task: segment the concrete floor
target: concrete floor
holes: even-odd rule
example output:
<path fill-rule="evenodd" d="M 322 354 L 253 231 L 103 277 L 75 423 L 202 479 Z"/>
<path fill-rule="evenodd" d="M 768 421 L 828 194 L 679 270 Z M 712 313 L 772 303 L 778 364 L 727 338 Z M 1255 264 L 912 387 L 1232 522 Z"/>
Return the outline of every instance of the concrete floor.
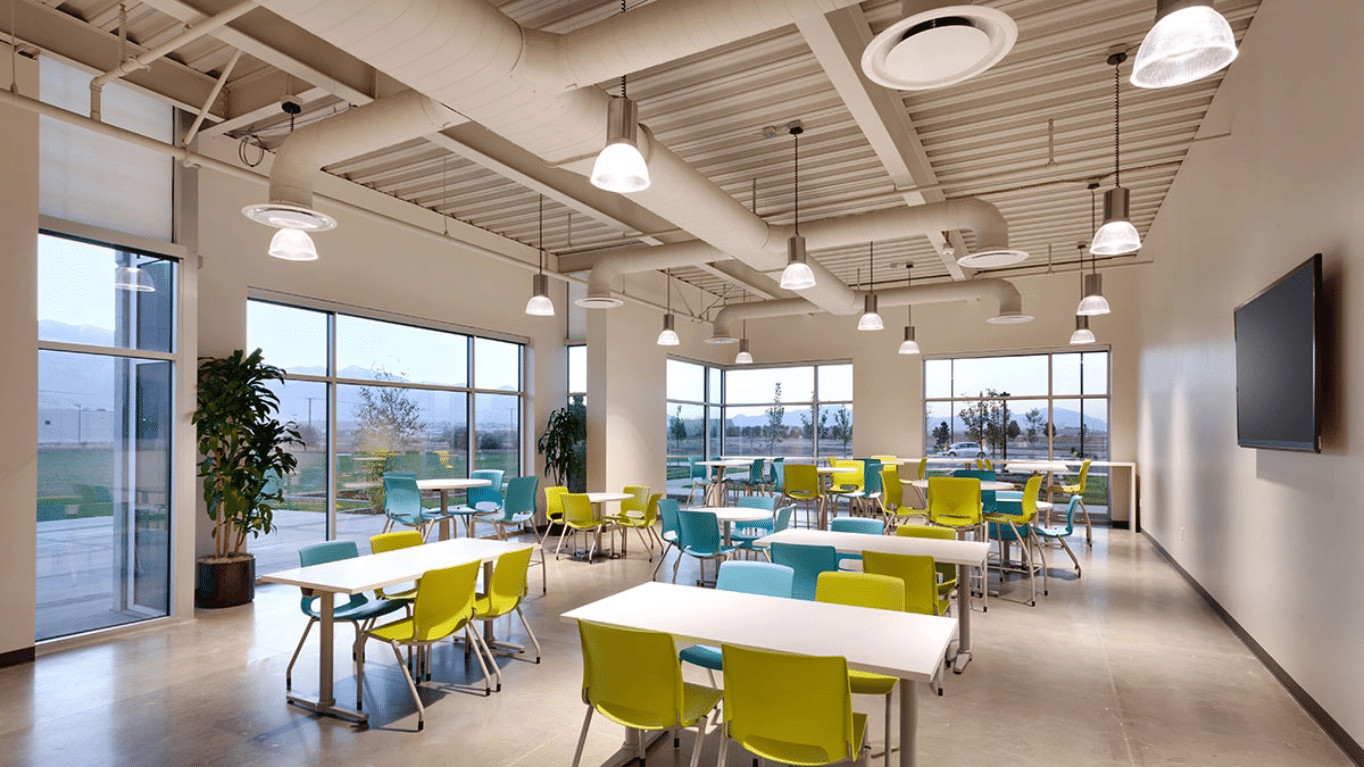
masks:
<path fill-rule="evenodd" d="M 526 609 L 546 653 L 542 665 L 514 659 L 503 661 L 504 691 L 485 698 L 457 686 L 479 675 L 458 649 L 445 646 L 436 656 L 435 681 L 423 688 L 427 730 L 417 734 L 415 711 L 390 653 L 371 643 L 364 705 L 373 717 L 369 729 L 311 715 L 284 703 L 284 669 L 303 626 L 296 589 L 265 585 L 251 607 L 199 612 L 195 622 L 151 627 L 112 641 L 45 655 L 37 663 L 0 670 L 0 765 L 328 765 L 569 765 L 582 719 L 580 655 L 575 627 L 557 620 L 560 612 L 648 579 L 651 568 L 635 542 L 629 558 L 590 564 L 549 561 L 550 593 L 543 598 L 536 587 Z M 1351 763 L 1144 539 L 1128 532 L 1100 530 L 1092 551 L 1082 553 L 1083 579 L 1057 565 L 1049 594 L 1035 609 L 992 597 L 988 613 L 975 613 L 976 658 L 964 675 L 947 677 L 945 698 L 922 691 L 919 760 L 921 765 L 1150 765 L 1345 767 Z M 619 746 L 623 729 L 596 716 L 583 764 L 600 764 Z M 317 659 L 314 637 L 295 668 L 295 690 L 314 690 Z M 881 698 L 856 696 L 854 707 L 871 714 L 873 746 L 879 750 Z M 337 659 L 338 698 L 353 696 L 353 678 L 344 660 Z M 675 764 L 665 740 L 650 753 L 650 764 Z M 718 738 L 706 742 L 703 764 L 714 764 Z M 692 735 L 686 734 L 676 764 L 685 764 Z M 695 578 L 695 564 L 685 562 L 682 578 Z M 704 674 L 688 668 L 688 679 L 704 683 Z M 1004 587 L 1005 596 L 1018 592 L 1013 581 Z"/>

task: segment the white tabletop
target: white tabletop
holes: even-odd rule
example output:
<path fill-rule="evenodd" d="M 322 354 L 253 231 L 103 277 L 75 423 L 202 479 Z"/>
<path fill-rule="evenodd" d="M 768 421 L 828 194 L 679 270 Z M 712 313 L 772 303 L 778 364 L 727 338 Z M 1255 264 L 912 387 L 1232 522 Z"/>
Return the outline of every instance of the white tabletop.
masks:
<path fill-rule="evenodd" d="M 859 474 L 863 472 L 863 466 L 821 466 L 817 468 L 817 473 L 822 474 L 849 473 L 857 473 Z"/>
<path fill-rule="evenodd" d="M 416 480 L 419 490 L 440 490 L 463 489 L 487 486 L 491 484 L 491 480 L 478 478 L 432 478 Z"/>
<path fill-rule="evenodd" d="M 839 655 L 845 657 L 852 668 L 919 682 L 929 682 L 941 666 L 955 630 L 956 619 L 910 613 L 651 582 L 627 590 L 562 614 L 563 621 L 587 620 L 617 626 L 665 632 L 682 641 L 717 645 L 723 643 L 808 655 Z"/>
<path fill-rule="evenodd" d="M 587 492 L 590 503 L 597 504 L 609 502 L 621 501 L 633 498 L 632 494 L 620 492 Z"/>
<path fill-rule="evenodd" d="M 751 466 L 753 459 L 717 459 L 713 460 L 703 461 L 696 462 L 700 465 L 711 467 L 723 467 L 730 468 L 744 466 Z"/>
<path fill-rule="evenodd" d="M 454 566 L 476 560 L 491 561 L 505 553 L 535 546 L 527 543 L 469 538 L 458 538 L 375 554 L 282 571 L 262 576 L 263 582 L 280 583 L 340 594 L 355 594 L 414 580 L 429 570 Z"/>
<path fill-rule="evenodd" d="M 980 480 L 982 492 L 994 492 L 1015 490 L 1016 486 L 1012 483 L 986 480 Z M 908 484 L 920 489 L 928 489 L 928 480 L 908 479 L 902 479 L 901 484 Z"/>
<path fill-rule="evenodd" d="M 976 567 L 984 565 L 990 544 L 984 542 L 912 537 L 908 536 L 837 532 L 808 529 L 789 528 L 780 532 L 761 538 L 753 543 L 757 546 L 767 546 L 773 542 L 807 545 L 833 546 L 841 553 L 859 553 L 863 551 L 874 551 L 887 553 L 931 556 L 935 561 Z"/>
<path fill-rule="evenodd" d="M 759 508 L 745 507 L 697 507 L 684 510 L 691 511 L 703 511 L 715 513 L 718 521 L 722 523 L 727 522 L 740 522 L 772 519 L 774 512 Z"/>
<path fill-rule="evenodd" d="M 1011 461 L 1006 465 L 1006 470 L 1011 473 L 1068 473 L 1073 471 L 1067 463 L 1060 461 Z"/>

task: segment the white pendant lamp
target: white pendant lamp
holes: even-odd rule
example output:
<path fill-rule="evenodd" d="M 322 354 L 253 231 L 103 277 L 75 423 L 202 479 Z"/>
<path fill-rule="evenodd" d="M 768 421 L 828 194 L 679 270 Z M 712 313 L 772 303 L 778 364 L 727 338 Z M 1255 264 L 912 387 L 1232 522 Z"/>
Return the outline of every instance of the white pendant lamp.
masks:
<path fill-rule="evenodd" d="M 114 289 L 136 292 L 155 292 L 155 287 L 147 273 L 138 266 L 115 266 Z"/>
<path fill-rule="evenodd" d="M 1159 88 L 1179 86 L 1204 78 L 1228 66 L 1238 55 L 1233 32 L 1227 20 L 1213 8 L 1213 0 L 1157 0 L 1156 22 L 1144 39 L 1137 53 L 1131 78 L 1132 85 L 1144 88 Z"/>
<path fill-rule="evenodd" d="M 864 314 L 860 317 L 857 327 L 858 331 L 878 331 L 884 329 L 884 323 L 878 311 L 878 301 L 874 291 L 874 280 L 872 276 L 874 253 L 874 245 L 869 242 L 869 275 L 868 284 L 869 292 L 864 298 Z"/>
<path fill-rule="evenodd" d="M 1089 316 L 1077 315 L 1075 319 L 1075 329 L 1070 338 L 1070 345 L 1090 344 L 1096 341 L 1095 337 L 1089 326 Z"/>
<path fill-rule="evenodd" d="M 805 238 L 799 234 L 799 136 L 804 132 L 800 125 L 793 125 L 788 129 L 793 138 L 794 172 L 794 233 L 788 240 L 788 263 L 781 275 L 780 287 L 787 290 L 804 290 L 815 286 L 816 282 L 813 272 L 808 264 Z"/>
<path fill-rule="evenodd" d="M 735 359 L 735 364 L 744 365 L 753 364 L 754 359 L 749 350 L 749 342 L 747 338 L 740 339 L 740 347 Z"/>
<path fill-rule="evenodd" d="M 904 339 L 898 349 L 898 353 L 902 355 L 911 355 L 920 353 L 920 349 L 915 339 L 915 329 L 912 323 L 912 304 L 907 304 L 907 323 L 904 329 Z M 912 272 L 913 264 L 912 262 L 907 265 L 907 288 L 912 282 Z"/>
<path fill-rule="evenodd" d="M 674 315 L 671 311 L 671 273 L 665 272 L 667 292 L 667 311 L 663 318 L 663 327 L 658 336 L 656 343 L 661 346 L 677 346 L 681 343 L 675 329 L 675 320 Z"/>
<path fill-rule="evenodd" d="M 291 228 L 279 228 L 272 238 L 267 252 L 270 256 L 284 260 L 297 261 L 307 261 L 316 260 L 318 256 L 315 246 L 310 236 L 304 230 Z"/>
<path fill-rule="evenodd" d="M 637 107 L 628 97 L 626 75 L 621 74 L 621 95 L 610 99 L 608 107 L 607 143 L 596 159 L 590 178 L 592 184 L 604 190 L 623 194 L 642 191 L 648 188 L 651 182 L 647 164 L 638 146 L 638 120 Z M 621 14 L 626 12 L 626 0 L 621 0 Z"/>
<path fill-rule="evenodd" d="M 1081 245 L 1080 270 L 1082 278 L 1082 298 L 1077 307 L 1076 315 L 1090 316 L 1108 314 L 1111 310 L 1109 305 L 1102 293 L 1102 278 L 1097 272 L 1092 249 L 1090 255 L 1091 271 L 1089 275 L 1084 274 L 1084 249 Z M 1091 226 L 1092 232 L 1095 224 L 1094 192 L 1097 188 L 1098 184 L 1091 184 L 1089 188 L 1091 192 Z"/>
<path fill-rule="evenodd" d="M 1141 244 L 1137 231 L 1130 221 L 1129 191 L 1121 186 L 1120 173 L 1120 110 L 1120 66 L 1127 58 L 1126 53 L 1119 52 L 1109 56 L 1107 62 L 1114 67 L 1114 122 L 1115 130 L 1114 153 L 1115 161 L 1114 188 L 1106 191 L 1104 197 L 1104 223 L 1095 234 L 1090 245 L 1091 255 L 1120 255 L 1140 250 Z"/>
<path fill-rule="evenodd" d="M 545 254 L 543 240 L 543 225 L 544 199 L 542 194 L 539 200 L 538 222 L 539 266 L 539 272 L 533 276 L 532 294 L 526 306 L 525 313 L 531 316 L 555 316 L 554 306 L 548 295 L 548 278 L 544 271 Z"/>

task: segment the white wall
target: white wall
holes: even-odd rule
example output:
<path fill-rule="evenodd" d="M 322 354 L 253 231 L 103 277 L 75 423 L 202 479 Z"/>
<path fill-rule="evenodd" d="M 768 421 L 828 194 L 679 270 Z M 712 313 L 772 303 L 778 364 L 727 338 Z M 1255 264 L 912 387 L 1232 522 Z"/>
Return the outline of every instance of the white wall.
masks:
<path fill-rule="evenodd" d="M 1364 382 L 1349 373 L 1364 359 L 1364 327 L 1353 311 L 1364 302 L 1364 271 L 1350 268 L 1364 257 L 1364 149 L 1359 126 L 1364 120 L 1364 59 L 1357 47 L 1364 34 L 1364 3 L 1264 1 L 1202 127 L 1203 135 L 1231 134 L 1192 147 L 1145 242 L 1157 264 L 1143 273 L 1139 401 L 1144 523 L 1148 531 L 1355 740 L 1364 739 L 1364 659 L 1357 650 L 1364 628 L 1364 560 L 1360 556 L 1359 476 L 1364 466 L 1364 419 L 1353 405 L 1364 397 Z M 1325 290 L 1336 340 L 1326 346 L 1328 407 L 1325 445 L 1322 455 L 1237 448 L 1232 309 L 1317 251 L 1325 254 Z"/>

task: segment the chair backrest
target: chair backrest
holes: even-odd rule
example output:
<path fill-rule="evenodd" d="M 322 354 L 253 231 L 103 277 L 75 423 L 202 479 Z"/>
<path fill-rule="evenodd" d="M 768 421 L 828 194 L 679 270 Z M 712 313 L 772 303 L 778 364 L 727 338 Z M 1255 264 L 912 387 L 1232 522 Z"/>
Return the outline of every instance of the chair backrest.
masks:
<path fill-rule="evenodd" d="M 760 496 L 742 496 L 736 500 L 736 506 L 742 508 L 752 508 L 763 509 L 769 511 L 773 511 L 775 507 L 774 499 L 770 497 Z"/>
<path fill-rule="evenodd" d="M 816 495 L 820 493 L 820 482 L 817 468 L 811 464 L 786 464 L 784 468 L 786 493 L 798 492 Z"/>
<path fill-rule="evenodd" d="M 749 481 L 754 484 L 759 484 L 765 482 L 764 472 L 766 460 L 762 458 L 758 458 L 753 460 L 750 466 L 749 477 Z"/>
<path fill-rule="evenodd" d="M 623 492 L 632 496 L 621 501 L 619 508 L 622 514 L 632 510 L 643 514 L 648 507 L 650 495 L 650 486 L 640 485 L 631 485 L 623 487 Z"/>
<path fill-rule="evenodd" d="M 822 573 L 818 580 L 816 601 L 879 609 L 905 611 L 905 581 L 895 576 L 877 574 L 835 571 Z"/>
<path fill-rule="evenodd" d="M 386 472 L 383 476 L 384 498 L 384 507 L 386 514 L 414 519 L 420 516 L 422 509 L 420 495 L 415 474 L 395 472 Z"/>
<path fill-rule="evenodd" d="M 821 573 L 838 570 L 837 550 L 832 546 L 817 546 L 774 542 L 770 545 L 772 563 L 788 566 L 794 570 L 793 598 L 811 600 L 815 598 L 818 579 Z"/>
<path fill-rule="evenodd" d="M 418 641 L 432 641 L 446 637 L 463 627 L 472 618 L 476 582 L 482 562 L 476 560 L 461 565 L 428 571 L 422 575 L 417 584 L 417 592 L 413 605 L 413 640 Z"/>
<path fill-rule="evenodd" d="M 502 484 L 505 471 L 493 469 L 481 469 L 470 472 L 470 479 L 486 479 L 491 483 L 487 486 L 469 488 L 466 497 L 466 502 L 469 507 L 482 510 L 494 510 L 502 507 Z M 481 508 L 479 504 L 491 504 Z"/>
<path fill-rule="evenodd" d="M 882 492 L 882 481 L 881 470 L 883 466 L 882 462 L 876 459 L 867 459 L 864 464 L 864 485 L 863 489 L 866 495 L 870 496 Z"/>
<path fill-rule="evenodd" d="M 779 492 L 780 485 L 782 481 L 782 470 L 784 462 L 784 457 L 776 457 L 768 464 L 768 476 L 767 481 L 775 486 Z"/>
<path fill-rule="evenodd" d="M 495 600 L 511 600 L 516 604 L 528 592 L 527 574 L 533 548 L 527 547 L 499 555 L 489 585 L 489 595 Z"/>
<path fill-rule="evenodd" d="M 502 519 L 510 521 L 518 515 L 523 515 L 534 512 L 536 495 L 539 477 L 534 476 L 515 477 L 508 481 L 506 497 L 502 509 Z"/>
<path fill-rule="evenodd" d="M 794 571 L 791 567 L 766 562 L 750 561 L 725 561 L 720 566 L 716 584 L 717 590 L 790 598 L 792 594 Z"/>
<path fill-rule="evenodd" d="M 993 470 L 979 469 L 962 469 L 953 471 L 952 477 L 974 478 L 983 481 L 996 481 L 997 475 Z M 994 513 L 997 503 L 995 491 L 982 491 L 980 495 L 984 513 Z"/>
<path fill-rule="evenodd" d="M 304 567 L 352 558 L 359 556 L 356 542 L 347 540 L 332 540 L 309 545 L 304 547 L 299 550 L 300 567 Z"/>
<path fill-rule="evenodd" d="M 976 459 L 975 464 L 977 469 L 985 471 L 994 471 L 994 468 L 992 460 L 988 458 Z"/>
<path fill-rule="evenodd" d="M 690 456 L 687 458 L 689 465 L 689 479 L 707 479 L 708 475 L 709 467 L 700 464 L 702 458 Z"/>
<path fill-rule="evenodd" d="M 791 505 L 787 505 L 777 510 L 774 515 L 774 521 L 773 532 L 781 532 L 789 527 L 795 506 Z"/>
<path fill-rule="evenodd" d="M 807 656 L 752 649 L 722 643 L 721 649 L 725 679 L 724 714 L 728 736 L 755 755 L 768 760 L 805 765 L 833 763 L 856 757 L 861 744 L 853 742 L 854 725 L 846 659 L 839 656 Z"/>
<path fill-rule="evenodd" d="M 564 509 L 564 522 L 572 526 L 583 527 L 589 527 L 597 523 L 591 502 L 587 494 L 567 493 L 561 496 Z"/>
<path fill-rule="evenodd" d="M 374 535 L 370 537 L 371 549 L 374 554 L 421 545 L 425 542 L 422 534 L 415 530 L 404 530 Z"/>
<path fill-rule="evenodd" d="M 564 486 L 550 486 L 545 488 L 546 512 L 546 518 L 553 522 L 561 519 L 564 514 L 562 496 L 568 493 L 568 488 Z"/>
<path fill-rule="evenodd" d="M 935 476 L 928 479 L 927 508 L 929 519 L 938 524 L 946 524 L 952 526 L 968 526 L 980 523 L 982 515 L 980 481 L 971 477 L 939 477 Z"/>
<path fill-rule="evenodd" d="M 884 464 L 880 472 L 883 502 L 887 508 L 897 508 L 903 504 L 903 487 L 900 482 L 897 464 Z"/>
<path fill-rule="evenodd" d="M 1007 516 L 1017 525 L 1025 525 L 1030 524 L 1037 518 L 1038 510 L 1038 494 L 1043 477 L 1039 475 L 1033 475 L 1028 480 L 1023 491 L 1019 493 L 1012 493 L 1002 494 L 1010 497 L 997 499 L 996 514 Z"/>
<path fill-rule="evenodd" d="M 864 461 L 853 459 L 844 459 L 830 458 L 831 466 L 845 468 L 849 471 L 841 471 L 833 473 L 831 482 L 837 486 L 853 486 L 860 490 L 864 484 Z"/>
<path fill-rule="evenodd" d="M 658 504 L 664 497 L 664 493 L 654 493 L 649 499 L 646 505 L 644 513 L 645 526 L 652 526 L 658 518 L 659 513 Z"/>
<path fill-rule="evenodd" d="M 680 665 L 672 636 L 666 633 L 610 626 L 583 621 L 578 621 L 583 658 L 583 700 L 609 719 L 627 727 L 656 730 L 680 724 L 683 696 L 683 685 Z"/>
<path fill-rule="evenodd" d="M 663 533 L 672 532 L 678 535 L 680 540 L 680 520 L 679 516 L 680 506 L 678 500 L 667 498 L 660 498 L 657 503 L 657 509 L 662 521 L 662 529 Z"/>
<path fill-rule="evenodd" d="M 1079 493 L 1083 494 L 1086 490 L 1088 472 L 1091 464 L 1091 460 L 1087 459 L 1082 462 L 1077 483 Z"/>
<path fill-rule="evenodd" d="M 954 528 L 928 525 L 902 525 L 896 529 L 896 533 L 901 536 L 951 540 L 957 540 L 957 532 Z M 950 563 L 935 563 L 935 569 L 941 578 L 942 584 L 955 583 L 957 576 L 957 566 Z M 912 599 L 907 590 L 907 603 Z M 865 570 L 865 551 L 864 554 L 864 572 Z"/>
<path fill-rule="evenodd" d="M 913 555 L 868 551 L 863 551 L 863 573 L 899 578 L 904 585 L 903 602 L 905 611 L 921 614 L 938 615 L 937 607 L 940 601 L 938 590 L 938 572 L 932 557 L 924 555 Z"/>
<path fill-rule="evenodd" d="M 680 538 L 684 549 L 699 555 L 719 554 L 722 542 L 717 515 L 713 512 L 683 509 L 679 512 L 680 530 Z"/>
<path fill-rule="evenodd" d="M 881 535 L 885 532 L 883 520 L 866 517 L 836 517 L 830 520 L 830 532 L 859 533 Z"/>
<path fill-rule="evenodd" d="M 927 465 L 928 461 L 927 457 L 924 457 L 919 460 L 917 467 L 917 479 L 922 480 L 926 478 Z"/>
<path fill-rule="evenodd" d="M 1074 531 L 1074 517 L 1077 509 L 1082 503 L 1082 498 L 1080 494 L 1073 495 L 1066 509 L 1064 532 L 1063 536 L 1070 536 Z"/>

